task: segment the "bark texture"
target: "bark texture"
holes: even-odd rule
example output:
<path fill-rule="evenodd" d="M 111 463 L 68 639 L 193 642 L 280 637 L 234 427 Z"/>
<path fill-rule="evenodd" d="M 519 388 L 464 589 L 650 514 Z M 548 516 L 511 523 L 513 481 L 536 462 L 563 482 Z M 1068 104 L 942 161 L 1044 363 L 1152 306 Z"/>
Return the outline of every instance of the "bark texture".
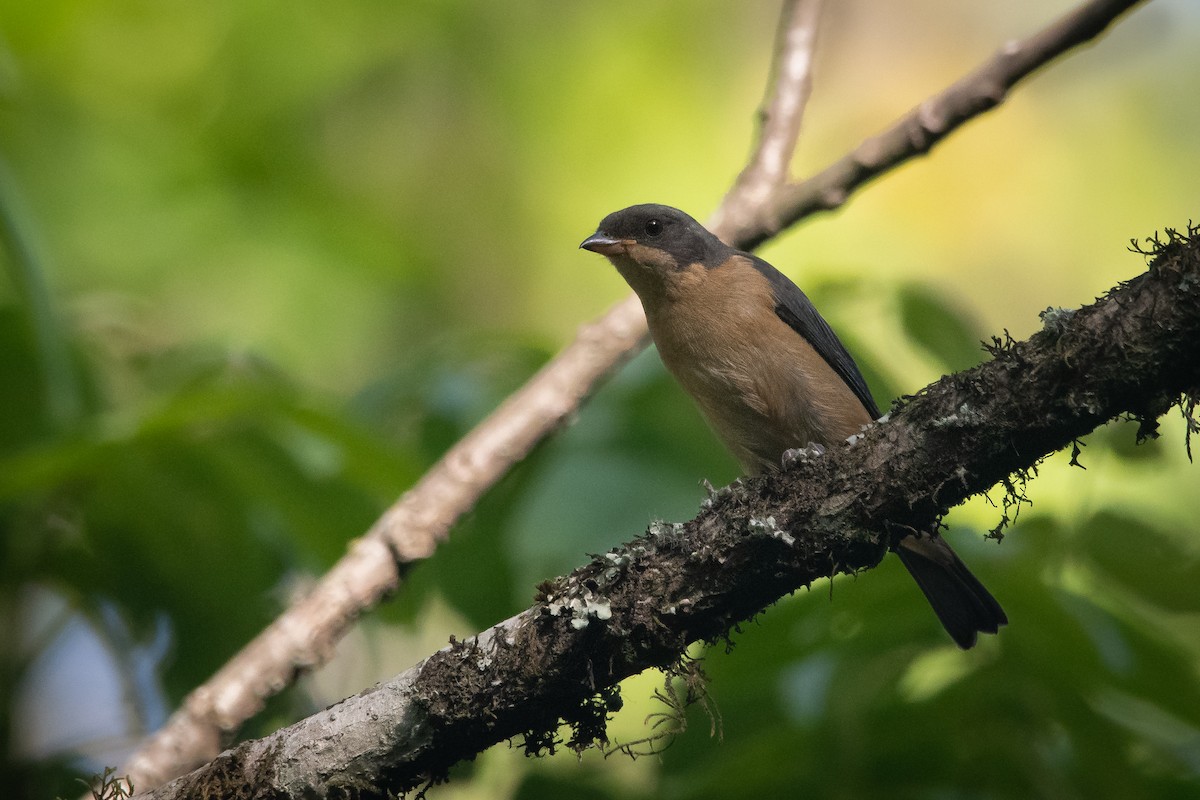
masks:
<path fill-rule="evenodd" d="M 993 341 L 990 362 L 944 378 L 896 406 L 887 420 L 847 446 L 807 455 L 781 474 L 745 480 L 716 492 L 699 515 L 684 524 L 657 523 L 635 541 L 597 557 L 571 574 L 543 584 L 533 607 L 468 641 L 455 642 L 401 675 L 261 740 L 246 742 L 194 772 L 150 793 L 150 797 L 383 797 L 441 779 L 451 765 L 503 740 L 520 734 L 534 751 L 551 745 L 561 719 L 574 727 L 572 746 L 582 747 L 604 738 L 604 720 L 619 680 L 647 668 L 671 666 L 697 640 L 715 641 L 783 596 L 824 576 L 872 568 L 906 527 L 926 528 L 957 503 L 1029 468 L 1107 420 L 1126 414 L 1141 420 L 1143 435 L 1153 435 L 1157 417 L 1179 403 L 1189 416 L 1200 386 L 1200 228 L 1159 245 L 1149 270 L 1077 311 L 1047 310 L 1044 328 L 1025 342 Z"/>

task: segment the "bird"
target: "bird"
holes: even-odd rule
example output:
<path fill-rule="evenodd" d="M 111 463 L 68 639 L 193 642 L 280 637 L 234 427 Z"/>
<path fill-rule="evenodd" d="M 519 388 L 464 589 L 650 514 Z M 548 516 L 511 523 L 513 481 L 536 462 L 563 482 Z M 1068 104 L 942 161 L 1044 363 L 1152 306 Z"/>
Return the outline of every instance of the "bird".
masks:
<path fill-rule="evenodd" d="M 715 433 L 749 476 L 780 471 L 785 452 L 814 445 L 830 448 L 861 432 L 881 415 L 856 362 L 804 292 L 786 276 L 761 258 L 726 244 L 684 211 L 661 204 L 640 204 L 607 215 L 579 247 L 605 256 L 639 297 L 658 353 L 667 370 L 692 398 Z M 893 547 L 952 639 L 964 650 L 974 646 L 979 632 L 995 634 L 1008 620 L 1001 606 L 935 529 L 905 535 Z"/>

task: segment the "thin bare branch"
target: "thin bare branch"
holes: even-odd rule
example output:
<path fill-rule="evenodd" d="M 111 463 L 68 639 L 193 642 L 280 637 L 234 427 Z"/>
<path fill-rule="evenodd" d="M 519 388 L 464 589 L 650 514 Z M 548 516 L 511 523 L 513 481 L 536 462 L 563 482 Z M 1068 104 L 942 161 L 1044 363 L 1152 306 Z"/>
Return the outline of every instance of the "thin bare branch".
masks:
<path fill-rule="evenodd" d="M 148 739 L 128 763 L 125 772 L 145 791 L 216 756 L 223 742 L 270 697 L 292 683 L 300 672 L 323 664 L 355 619 L 397 588 L 403 565 L 431 554 L 453 524 L 515 463 L 563 423 L 611 372 L 642 349 L 648 340 L 640 303 L 631 295 L 581 330 L 575 340 L 448 453 L 363 536 L 306 597 L 294 604 L 202 686 L 192 692 L 163 728 Z M 715 233 L 739 247 L 752 248 L 810 213 L 839 205 L 860 185 L 906 159 L 919 154 L 963 122 L 997 104 L 1014 82 L 1074 46 L 1090 40 L 1139 0 L 1093 0 L 1032 38 L 1008 45 L 988 64 L 929 100 L 887 132 L 861 145 L 855 152 L 803 184 L 775 183 L 776 190 L 760 201 L 732 191 L 709 222 Z M 786 176 L 807 92 L 802 74 L 806 13 L 815 14 L 816 3 L 799 0 L 784 25 L 797 36 L 786 35 L 776 67 L 789 72 L 774 79 L 775 90 L 755 157 L 764 176 Z M 778 99 L 784 91 L 795 94 L 795 102 Z M 903 144 L 912 135 L 916 144 Z"/>
<path fill-rule="evenodd" d="M 937 95 L 928 98 L 882 133 L 865 140 L 855 150 L 807 180 L 781 188 L 768 199 L 769 207 L 747 226 L 729 234 L 746 248 L 753 248 L 778 234 L 780 230 L 814 213 L 841 207 L 856 189 L 907 160 L 927 153 L 934 145 L 968 121 L 1001 104 L 1013 86 L 1033 72 L 1067 52 L 1096 38 L 1126 11 L 1146 0 L 1093 0 L 1073 10 L 1030 38 L 1008 42 L 987 62 Z"/>
<path fill-rule="evenodd" d="M 799 135 L 812 84 L 812 70 L 822 0 L 787 0 L 782 8 L 772 71 L 772 80 L 759 112 L 761 123 L 758 143 L 747 164 L 709 221 L 709 227 L 720 236 L 724 229 L 736 230 L 751 224 L 752 218 L 770 207 L 768 200 L 788 178 L 789 168 Z"/>

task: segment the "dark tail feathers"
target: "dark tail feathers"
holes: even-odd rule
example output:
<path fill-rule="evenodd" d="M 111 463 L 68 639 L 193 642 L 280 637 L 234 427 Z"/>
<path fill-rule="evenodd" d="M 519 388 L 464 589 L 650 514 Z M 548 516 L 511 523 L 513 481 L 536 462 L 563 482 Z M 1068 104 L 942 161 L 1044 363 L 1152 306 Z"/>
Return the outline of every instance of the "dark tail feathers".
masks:
<path fill-rule="evenodd" d="M 996 634 L 1000 625 L 1007 624 L 1008 620 L 1001 606 L 982 584 L 968 569 L 943 539 L 926 534 L 908 536 L 896 545 L 896 552 L 926 597 L 945 629 L 963 650 L 974 646 L 979 632 Z"/>

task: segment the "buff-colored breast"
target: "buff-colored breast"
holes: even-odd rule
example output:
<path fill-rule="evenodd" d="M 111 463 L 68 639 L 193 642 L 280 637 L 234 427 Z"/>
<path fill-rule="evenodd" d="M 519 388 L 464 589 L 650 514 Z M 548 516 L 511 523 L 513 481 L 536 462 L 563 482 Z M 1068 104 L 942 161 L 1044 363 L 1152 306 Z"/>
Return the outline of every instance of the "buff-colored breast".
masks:
<path fill-rule="evenodd" d="M 768 279 L 743 258 L 737 257 L 712 270 L 696 265 L 668 275 L 662 293 L 646 308 L 649 326 L 663 363 L 694 399 L 712 427 L 750 475 L 777 469 L 784 450 L 814 443 L 831 446 L 860 431 L 871 420 L 861 401 L 813 347 L 775 313 L 774 295 Z"/>

